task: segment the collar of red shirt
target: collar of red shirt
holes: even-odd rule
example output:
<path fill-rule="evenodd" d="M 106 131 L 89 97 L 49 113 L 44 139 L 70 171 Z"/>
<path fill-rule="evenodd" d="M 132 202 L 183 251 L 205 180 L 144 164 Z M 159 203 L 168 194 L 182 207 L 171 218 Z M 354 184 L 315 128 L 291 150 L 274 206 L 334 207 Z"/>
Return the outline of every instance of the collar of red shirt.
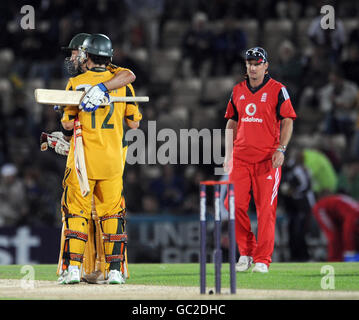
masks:
<path fill-rule="evenodd" d="M 246 80 L 246 84 L 249 90 L 253 93 L 257 92 L 258 91 L 269 81 L 271 77 L 270 78 L 269 74 L 265 74 L 264 79 L 261 85 L 258 86 L 254 88 L 250 86 L 250 84 L 248 78 Z"/>

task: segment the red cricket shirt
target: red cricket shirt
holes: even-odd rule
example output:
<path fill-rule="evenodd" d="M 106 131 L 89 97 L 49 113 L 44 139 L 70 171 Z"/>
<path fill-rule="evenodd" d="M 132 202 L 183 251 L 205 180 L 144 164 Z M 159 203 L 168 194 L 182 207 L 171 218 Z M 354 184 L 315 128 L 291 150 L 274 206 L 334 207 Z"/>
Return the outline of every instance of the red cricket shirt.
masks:
<path fill-rule="evenodd" d="M 228 103 L 225 118 L 234 120 L 238 122 L 237 133 L 234 143 L 233 154 L 233 161 L 242 160 L 251 163 L 257 163 L 265 160 L 269 160 L 278 146 L 280 137 L 280 123 L 283 118 L 296 118 L 296 114 L 294 110 L 288 93 L 284 85 L 277 81 L 266 75 L 261 86 L 254 89 L 250 87 L 248 80 L 243 81 L 237 84 L 233 89 L 231 97 Z"/>

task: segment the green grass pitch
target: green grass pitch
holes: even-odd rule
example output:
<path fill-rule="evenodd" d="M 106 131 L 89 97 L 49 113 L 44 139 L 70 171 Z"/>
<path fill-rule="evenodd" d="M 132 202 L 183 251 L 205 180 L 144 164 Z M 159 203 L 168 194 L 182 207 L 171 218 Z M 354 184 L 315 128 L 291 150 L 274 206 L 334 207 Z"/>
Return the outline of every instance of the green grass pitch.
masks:
<path fill-rule="evenodd" d="M 324 262 L 320 263 L 272 263 L 269 274 L 263 274 L 253 273 L 249 271 L 244 273 L 237 273 L 237 289 L 289 290 L 322 290 L 321 285 L 326 278 L 324 277 L 334 277 L 335 290 L 342 291 L 359 291 L 359 263 L 337 263 Z M 130 278 L 125 282 L 129 284 L 155 285 L 168 286 L 194 286 L 199 287 L 199 264 L 191 263 L 186 264 L 129 264 Z M 35 280 L 57 280 L 56 269 L 57 265 L 34 265 L 35 275 Z M 0 279 L 22 279 L 24 275 L 21 271 L 22 265 L 4 265 L 0 267 Z M 207 288 L 214 288 L 214 268 L 213 264 L 207 264 Z M 225 263 L 222 267 L 222 288 L 229 288 L 229 265 Z M 329 266 L 331 274 L 327 269 L 323 266 Z"/>

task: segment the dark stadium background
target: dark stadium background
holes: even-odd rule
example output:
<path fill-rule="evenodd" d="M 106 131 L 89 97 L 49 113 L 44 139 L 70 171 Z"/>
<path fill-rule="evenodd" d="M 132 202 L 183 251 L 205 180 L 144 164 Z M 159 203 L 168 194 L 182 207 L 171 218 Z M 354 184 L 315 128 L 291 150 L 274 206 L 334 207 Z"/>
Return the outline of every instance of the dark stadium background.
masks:
<path fill-rule="evenodd" d="M 150 102 L 141 106 L 143 120 L 140 128 L 146 133 L 148 121 L 156 121 L 157 129 L 170 128 L 178 133 L 181 128 L 194 128 L 225 129 L 224 113 L 233 85 L 244 78 L 243 55 L 246 49 L 258 45 L 267 49 L 270 64 L 269 74 L 286 85 L 298 116 L 286 160 L 288 176 L 292 165 L 297 164 L 303 151 L 310 148 L 318 151 L 330 161 L 329 172 L 335 177 L 330 191 L 346 193 L 359 201 L 359 128 L 358 121 L 359 91 L 359 1 L 349 1 L 201 0 L 100 0 L 96 1 L 34 0 L 28 1 L 1 1 L 0 6 L 0 240 L 0 264 L 56 263 L 61 221 L 60 205 L 61 185 L 66 160 L 52 151 L 40 152 L 39 138 L 42 131 L 50 132 L 59 130 L 59 115 L 51 107 L 35 104 L 33 93 L 34 88 L 64 88 L 68 77 L 63 65 L 65 56 L 60 47 L 68 44 L 72 37 L 78 32 L 103 33 L 111 38 L 115 51 L 113 63 L 133 70 L 137 77 L 134 85 L 137 95 L 149 95 Z M 198 262 L 198 181 L 205 179 L 221 179 L 213 174 L 216 165 L 161 164 L 126 165 L 124 184 L 128 210 L 129 256 L 130 262 Z M 307 206 L 300 208 L 292 202 L 297 185 L 284 174 L 280 192 L 274 261 L 322 261 L 326 259 L 326 240 Z M 332 5 L 335 10 L 335 30 L 322 30 L 319 21 L 323 16 L 320 12 L 322 5 Z M 35 10 L 35 29 L 21 29 L 22 5 L 31 5 Z M 326 181 L 311 181 L 316 196 L 326 188 Z M 343 84 L 328 98 L 328 85 L 339 82 Z M 250 215 L 256 228 L 255 208 L 251 206 Z M 345 87 L 348 91 L 344 98 L 341 94 Z M 200 141 L 198 146 L 202 151 L 204 147 Z M 30 245 L 21 246 L 22 241 Z"/>

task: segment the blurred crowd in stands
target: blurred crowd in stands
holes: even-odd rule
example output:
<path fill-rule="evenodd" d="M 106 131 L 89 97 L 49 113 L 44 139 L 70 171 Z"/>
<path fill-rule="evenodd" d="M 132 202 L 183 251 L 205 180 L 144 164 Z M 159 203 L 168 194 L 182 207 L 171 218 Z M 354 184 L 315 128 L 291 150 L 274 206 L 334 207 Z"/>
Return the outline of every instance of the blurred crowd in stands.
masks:
<path fill-rule="evenodd" d="M 214 128 L 225 129 L 224 114 L 233 84 L 243 79 L 245 73 L 243 55 L 247 48 L 256 45 L 266 48 L 269 55 L 269 74 L 287 86 L 298 117 L 287 156 L 279 204 L 288 215 L 293 235 L 301 233 L 298 225 L 305 225 L 312 205 L 323 192 L 344 193 L 359 201 L 359 22 L 359 2 L 349 0 L 338 1 L 216 0 L 207 1 L 201 0 L 91 0 L 87 1 L 47 0 L 32 0 L 31 4 L 35 10 L 35 29 L 23 30 L 20 25 L 21 17 L 20 8 L 27 3 L 23 1 L 2 1 L 0 5 L 1 15 L 6 19 L 0 19 L 0 131 L 0 225 L 57 225 L 61 218 L 59 208 L 65 159 L 51 151 L 39 152 L 39 138 L 42 131 L 59 131 L 59 115 L 50 107 L 36 105 L 32 90 L 37 87 L 62 89 L 68 77 L 63 66 L 64 54 L 60 48 L 68 43 L 75 34 L 80 32 L 103 33 L 111 38 L 115 51 L 113 63 L 132 69 L 137 77 L 134 85 L 137 95 L 150 95 L 150 103 L 142 106 L 143 118 L 141 129 L 146 133 L 148 120 L 157 121 L 157 129 L 164 128 Z M 198 212 L 198 181 L 214 177 L 214 165 L 147 165 L 126 165 L 124 186 L 129 213 L 162 214 L 192 214 Z M 329 3 L 335 8 L 335 29 L 324 30 L 320 24 L 320 7 Z M 298 259 L 306 259 L 305 251 Z M 293 246 L 301 246 L 299 239 Z"/>

